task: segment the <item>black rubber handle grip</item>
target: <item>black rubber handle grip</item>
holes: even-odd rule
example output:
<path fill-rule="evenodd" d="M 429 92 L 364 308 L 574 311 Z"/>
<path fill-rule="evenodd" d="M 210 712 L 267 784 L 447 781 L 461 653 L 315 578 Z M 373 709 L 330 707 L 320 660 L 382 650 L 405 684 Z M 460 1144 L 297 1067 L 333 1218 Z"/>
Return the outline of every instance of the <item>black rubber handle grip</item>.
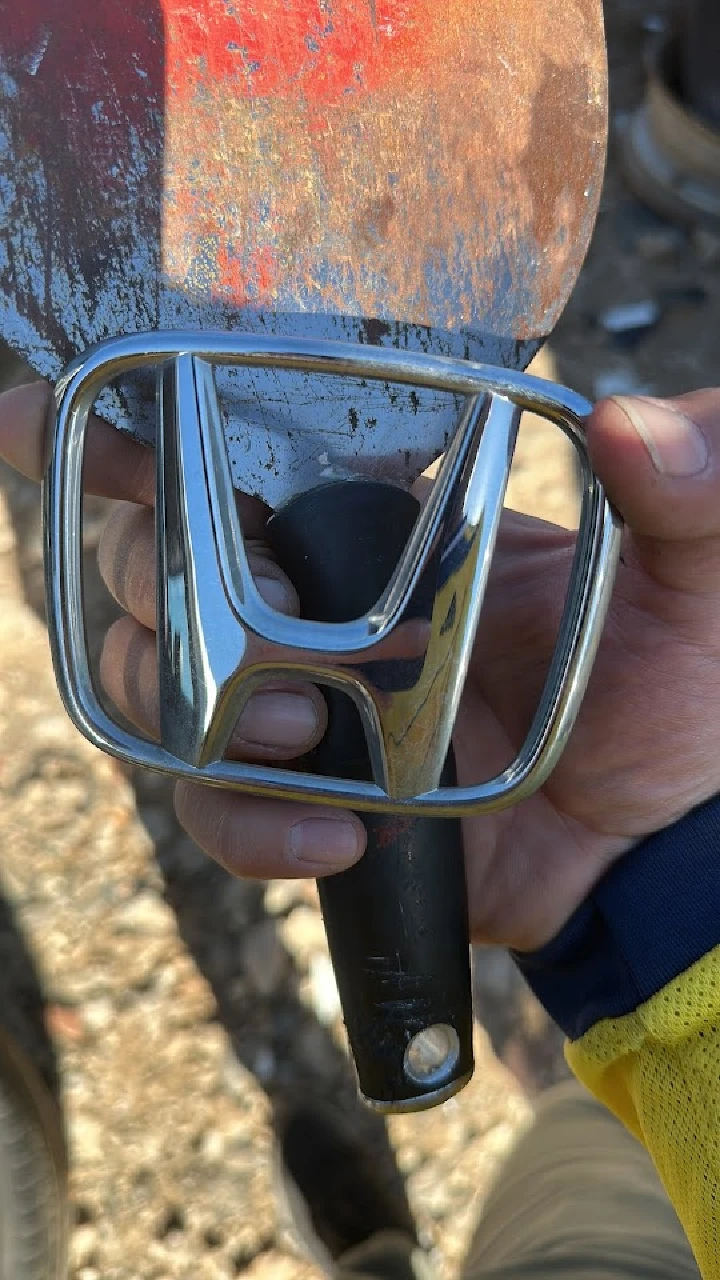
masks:
<path fill-rule="evenodd" d="M 325 926 L 361 1093 L 376 1110 L 410 1110 L 434 1104 L 457 1091 L 472 1073 L 472 1012 L 467 897 L 459 821 L 384 814 L 362 814 L 369 838 L 365 855 L 352 869 L 318 881 Z M 320 621 L 349 621 L 370 609 L 385 589 L 416 519 L 419 505 L 411 495 L 386 484 L 360 480 L 330 484 L 297 497 L 270 519 L 268 530 L 270 545 L 299 593 L 302 615 Z M 322 774 L 366 779 L 371 776 L 366 740 L 356 707 L 346 694 L 325 688 L 330 723 L 322 744 L 302 762 L 309 770 Z M 378 686 L 391 677 L 395 688 L 404 677 L 410 682 L 415 663 L 373 663 L 373 677 Z M 433 1069 L 414 1037 L 432 1026 L 430 1049 L 447 1045 L 449 1053 L 444 1069 Z M 448 759 L 444 782 L 454 781 L 454 764 Z M 421 599 L 416 601 L 415 613 L 430 616 Z"/>

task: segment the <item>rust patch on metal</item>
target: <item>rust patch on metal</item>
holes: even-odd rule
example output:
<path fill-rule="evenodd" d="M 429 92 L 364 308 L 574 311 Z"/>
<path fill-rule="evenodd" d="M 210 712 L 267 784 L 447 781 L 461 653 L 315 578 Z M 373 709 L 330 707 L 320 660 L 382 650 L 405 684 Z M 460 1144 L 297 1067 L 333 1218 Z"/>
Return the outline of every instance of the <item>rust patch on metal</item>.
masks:
<path fill-rule="evenodd" d="M 409 841 L 412 831 L 413 825 L 417 825 L 417 819 L 395 814 L 382 814 L 382 821 L 372 824 L 372 836 L 376 847 L 383 849 L 395 846 L 400 846 Z"/>
<path fill-rule="evenodd" d="M 379 317 L 442 329 L 475 328 L 521 338 L 544 336 L 554 324 L 579 265 L 595 215 L 602 176 L 606 127 L 605 58 L 601 10 L 596 0 L 571 0 L 551 6 L 483 0 L 470 21 L 466 4 L 453 0 L 441 7 L 428 0 L 379 4 L 374 24 L 364 0 L 333 5 L 331 30 L 321 35 L 313 21 L 314 5 L 294 5 L 295 29 L 279 48 L 256 38 L 252 61 L 216 80 L 201 71 L 211 59 L 197 25 L 194 62 L 175 5 L 166 0 L 169 59 L 163 262 L 169 279 L 242 306 L 253 305 L 287 311 L 298 303 L 320 312 Z M 255 11 L 252 7 L 242 21 L 250 29 Z"/>

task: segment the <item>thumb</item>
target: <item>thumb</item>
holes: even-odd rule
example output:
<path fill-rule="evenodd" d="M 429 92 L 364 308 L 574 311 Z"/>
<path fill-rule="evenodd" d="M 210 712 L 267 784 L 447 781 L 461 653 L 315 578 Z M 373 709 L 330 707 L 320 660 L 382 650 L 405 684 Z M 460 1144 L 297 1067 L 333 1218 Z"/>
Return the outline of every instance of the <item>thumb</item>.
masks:
<path fill-rule="evenodd" d="M 588 446 L 592 463 L 611 500 L 632 532 L 634 550 L 643 568 L 659 583 L 672 589 L 706 593 L 720 588 L 720 391 L 712 388 L 665 401 L 648 397 L 616 397 L 599 403 L 588 423 Z"/>

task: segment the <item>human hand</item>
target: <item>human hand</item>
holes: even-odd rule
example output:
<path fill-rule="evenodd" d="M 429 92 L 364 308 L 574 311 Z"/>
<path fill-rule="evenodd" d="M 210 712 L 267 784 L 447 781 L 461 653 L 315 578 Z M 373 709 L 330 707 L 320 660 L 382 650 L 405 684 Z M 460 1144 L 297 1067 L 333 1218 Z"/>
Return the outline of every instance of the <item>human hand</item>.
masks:
<path fill-rule="evenodd" d="M 471 923 L 474 939 L 529 950 L 552 937 L 615 859 L 645 834 L 664 827 L 720 788 L 720 691 L 716 677 L 720 661 L 720 391 L 701 391 L 664 405 L 647 399 L 607 401 L 597 407 L 588 425 L 588 442 L 595 469 L 628 525 L 616 588 L 587 696 L 562 760 L 542 791 L 512 810 L 463 823 Z M 461 785 L 486 777 L 514 754 L 535 708 L 557 628 L 575 538 L 569 532 L 508 512 L 503 521 L 479 635 L 453 740 Z M 105 581 L 128 615 L 111 629 L 105 641 L 101 676 L 111 698 L 136 724 L 151 731 L 157 720 L 154 626 L 153 455 L 98 421 L 88 437 L 87 490 L 122 500 L 103 535 L 99 560 Z M 364 850 L 364 830 L 358 816 L 342 811 L 236 795 L 182 782 L 175 791 L 180 821 L 205 850 L 238 876 L 321 876 L 349 866 Z M 325 731 L 324 704 L 318 691 L 310 686 L 255 694 L 233 737 L 232 752 L 247 759 L 285 761 L 304 754 Z M 0 455 L 27 475 L 41 476 L 48 388 L 36 383 L 0 396 Z M 260 504 L 243 499 L 243 521 L 252 541 L 253 570 L 274 606 L 294 612 L 297 597 L 261 542 L 265 513 Z"/>

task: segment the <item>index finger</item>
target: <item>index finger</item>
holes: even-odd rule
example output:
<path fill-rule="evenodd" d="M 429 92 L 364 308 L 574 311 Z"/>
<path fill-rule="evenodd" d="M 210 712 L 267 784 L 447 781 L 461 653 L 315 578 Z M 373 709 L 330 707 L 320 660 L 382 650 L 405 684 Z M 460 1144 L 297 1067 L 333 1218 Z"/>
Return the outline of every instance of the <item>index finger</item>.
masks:
<path fill-rule="evenodd" d="M 92 415 L 88 428 L 85 449 L 84 486 L 86 493 L 97 496 L 124 500 L 146 505 L 153 505 L 155 496 L 154 452 Z M 44 380 L 16 387 L 0 395 L 0 456 L 12 467 L 30 479 L 40 481 L 44 474 L 49 442 L 48 429 L 52 404 L 52 388 Z"/>
<path fill-rule="evenodd" d="M 83 485 L 86 494 L 151 506 L 155 504 L 155 455 L 153 450 L 91 414 L 85 441 Z M 0 457 L 18 472 L 35 481 L 42 480 L 45 470 L 49 440 L 49 426 L 53 395 L 51 386 L 44 380 L 13 388 L 0 395 Z M 267 508 L 259 500 L 238 494 L 244 533 L 252 537 L 260 537 L 268 514 Z"/>

